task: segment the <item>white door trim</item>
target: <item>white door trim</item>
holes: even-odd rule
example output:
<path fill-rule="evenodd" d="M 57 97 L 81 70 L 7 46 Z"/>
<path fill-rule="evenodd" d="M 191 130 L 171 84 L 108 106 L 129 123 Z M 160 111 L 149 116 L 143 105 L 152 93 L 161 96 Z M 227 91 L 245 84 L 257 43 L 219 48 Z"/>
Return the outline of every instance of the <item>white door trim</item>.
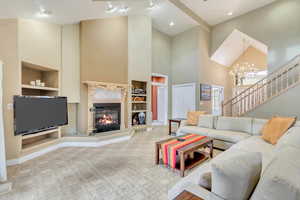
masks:
<path fill-rule="evenodd" d="M 169 108 L 168 110 L 169 106 L 169 97 L 168 99 L 169 95 L 168 96 L 169 92 L 169 88 L 168 79 L 168 75 L 161 74 L 157 73 L 152 73 L 152 76 L 161 77 L 165 78 L 165 83 L 160 83 L 152 82 L 150 83 L 154 86 L 165 87 L 166 89 L 165 96 L 166 94 L 165 99 L 165 107 L 166 111 L 165 111 L 166 113 L 165 118 L 164 125 L 167 125 L 168 121 L 168 116 Z M 156 122 L 158 121 L 152 121 L 152 125 L 156 125 Z M 151 115 L 152 117 L 152 113 L 151 111 Z"/>
<path fill-rule="evenodd" d="M 7 180 L 7 174 L 6 161 L 5 142 L 4 130 L 3 111 L 3 90 L 3 64 L 0 60 L 0 181 L 2 181 L 3 182 Z"/>

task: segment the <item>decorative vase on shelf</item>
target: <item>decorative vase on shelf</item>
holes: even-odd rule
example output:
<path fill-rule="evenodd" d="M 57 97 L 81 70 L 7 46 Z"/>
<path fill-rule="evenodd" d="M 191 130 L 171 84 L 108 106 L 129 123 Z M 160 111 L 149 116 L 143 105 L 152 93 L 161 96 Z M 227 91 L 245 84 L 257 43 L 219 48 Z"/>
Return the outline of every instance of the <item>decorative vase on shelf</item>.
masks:
<path fill-rule="evenodd" d="M 145 124 L 145 113 L 144 112 L 140 112 L 138 115 L 139 120 L 139 124 Z"/>

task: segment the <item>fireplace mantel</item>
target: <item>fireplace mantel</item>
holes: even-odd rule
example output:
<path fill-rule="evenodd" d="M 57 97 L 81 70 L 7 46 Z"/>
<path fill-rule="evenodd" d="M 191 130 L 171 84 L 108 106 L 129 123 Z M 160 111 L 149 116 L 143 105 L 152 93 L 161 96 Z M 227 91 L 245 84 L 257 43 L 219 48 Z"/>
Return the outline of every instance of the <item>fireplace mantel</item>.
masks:
<path fill-rule="evenodd" d="M 85 81 L 82 83 L 88 86 L 88 111 L 87 109 L 88 115 L 88 128 L 87 132 L 90 133 L 94 130 L 93 115 L 93 113 L 89 111 L 93 106 L 94 103 L 121 103 L 121 130 L 126 128 L 125 127 L 125 117 L 128 118 L 128 117 L 125 112 L 125 106 L 127 105 L 126 101 L 128 96 L 129 86 L 128 84 L 106 83 L 107 82 Z"/>
<path fill-rule="evenodd" d="M 97 88 L 102 88 L 110 90 L 122 89 L 128 91 L 129 86 L 128 84 L 124 84 L 110 83 L 105 82 L 89 81 L 84 81 L 83 83 L 87 85 L 92 88 L 92 87 Z"/>

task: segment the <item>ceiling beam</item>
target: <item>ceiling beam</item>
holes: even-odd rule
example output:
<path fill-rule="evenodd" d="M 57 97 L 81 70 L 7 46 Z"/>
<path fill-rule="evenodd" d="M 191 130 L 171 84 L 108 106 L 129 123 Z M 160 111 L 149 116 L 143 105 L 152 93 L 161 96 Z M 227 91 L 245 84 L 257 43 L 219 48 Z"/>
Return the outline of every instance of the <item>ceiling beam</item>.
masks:
<path fill-rule="evenodd" d="M 179 0 L 169 0 L 169 1 L 182 11 L 194 20 L 205 30 L 209 32 L 211 31 L 211 26 L 199 16 L 184 4 Z"/>

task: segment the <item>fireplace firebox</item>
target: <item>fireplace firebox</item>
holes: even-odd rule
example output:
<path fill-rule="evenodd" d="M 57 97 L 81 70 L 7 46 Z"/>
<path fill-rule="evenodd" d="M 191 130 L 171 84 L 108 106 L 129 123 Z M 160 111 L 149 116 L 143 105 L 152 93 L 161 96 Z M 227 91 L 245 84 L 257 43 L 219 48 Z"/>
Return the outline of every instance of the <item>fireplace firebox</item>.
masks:
<path fill-rule="evenodd" d="M 94 121 L 94 133 L 107 132 L 107 131 L 120 130 L 121 120 L 121 104 L 119 103 L 95 103 L 94 105 L 93 103 Z"/>

